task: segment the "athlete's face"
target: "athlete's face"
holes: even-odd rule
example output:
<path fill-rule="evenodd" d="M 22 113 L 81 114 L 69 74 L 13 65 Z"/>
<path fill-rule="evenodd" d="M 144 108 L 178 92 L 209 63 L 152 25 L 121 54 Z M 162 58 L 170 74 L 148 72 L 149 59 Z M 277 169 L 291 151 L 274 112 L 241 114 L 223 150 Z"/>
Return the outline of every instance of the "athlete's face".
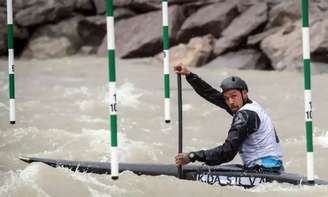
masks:
<path fill-rule="evenodd" d="M 243 99 L 246 99 L 247 97 L 247 92 L 245 91 L 241 92 L 240 90 L 231 89 L 233 90 L 229 90 L 223 93 L 226 104 L 227 104 L 233 113 L 237 112 L 243 105 Z"/>

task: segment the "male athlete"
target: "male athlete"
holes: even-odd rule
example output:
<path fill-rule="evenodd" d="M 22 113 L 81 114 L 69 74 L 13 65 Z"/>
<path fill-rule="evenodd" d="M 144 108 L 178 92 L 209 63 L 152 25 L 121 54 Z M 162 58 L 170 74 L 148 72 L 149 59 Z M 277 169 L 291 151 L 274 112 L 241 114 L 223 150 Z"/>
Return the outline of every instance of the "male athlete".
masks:
<path fill-rule="evenodd" d="M 283 166 L 281 149 L 277 134 L 269 116 L 257 102 L 248 98 L 248 88 L 246 82 L 239 77 L 235 76 L 228 77 L 221 82 L 221 92 L 212 87 L 195 74 L 190 71 L 189 68 L 181 64 L 174 66 L 174 71 L 179 74 L 186 76 L 186 79 L 196 92 L 202 97 L 208 101 L 224 109 L 233 116 L 231 127 L 228 132 L 228 135 L 223 144 L 212 149 L 196 151 L 188 153 L 180 153 L 175 157 L 176 165 L 185 165 L 191 162 L 199 161 L 209 165 L 219 165 L 231 161 L 239 151 L 243 163 L 243 167 L 247 169 L 256 170 L 283 171 Z"/>

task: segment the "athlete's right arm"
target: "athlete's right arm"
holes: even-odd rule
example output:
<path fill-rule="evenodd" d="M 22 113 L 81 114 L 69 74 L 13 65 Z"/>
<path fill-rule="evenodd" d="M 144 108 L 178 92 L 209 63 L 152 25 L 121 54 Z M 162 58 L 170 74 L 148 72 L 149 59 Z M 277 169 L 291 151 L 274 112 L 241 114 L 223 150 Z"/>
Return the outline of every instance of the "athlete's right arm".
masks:
<path fill-rule="evenodd" d="M 213 88 L 213 87 L 203 80 L 197 75 L 191 72 L 190 74 L 186 76 L 186 78 L 188 82 L 199 95 L 208 101 L 224 109 L 230 114 L 232 115 L 232 113 L 230 109 L 226 104 L 223 95 L 219 91 Z"/>
<path fill-rule="evenodd" d="M 186 79 L 196 92 L 202 97 L 208 101 L 224 109 L 229 113 L 232 115 L 232 113 L 230 109 L 226 104 L 223 96 L 219 91 L 215 89 L 197 75 L 191 72 L 189 68 L 183 64 L 179 64 L 174 66 L 174 71 L 178 74 L 180 74 L 186 76 Z"/>

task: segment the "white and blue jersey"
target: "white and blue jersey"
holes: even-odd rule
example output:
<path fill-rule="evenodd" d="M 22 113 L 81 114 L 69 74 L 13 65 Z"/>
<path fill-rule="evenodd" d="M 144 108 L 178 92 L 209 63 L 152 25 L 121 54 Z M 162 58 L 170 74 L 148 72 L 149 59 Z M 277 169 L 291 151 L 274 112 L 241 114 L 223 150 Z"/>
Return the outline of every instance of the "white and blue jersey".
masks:
<path fill-rule="evenodd" d="M 270 118 L 268 115 L 258 103 L 253 101 L 244 105 L 239 111 L 247 110 L 255 112 L 258 116 L 260 120 L 259 128 L 255 131 L 250 134 L 243 142 L 240 149 L 239 153 L 243 162 L 246 167 L 252 167 L 256 165 L 269 166 L 273 165 L 272 163 L 278 164 L 279 162 L 275 163 L 274 160 L 282 160 L 282 156 L 280 144 L 274 128 Z M 273 161 L 270 165 L 270 161 Z"/>

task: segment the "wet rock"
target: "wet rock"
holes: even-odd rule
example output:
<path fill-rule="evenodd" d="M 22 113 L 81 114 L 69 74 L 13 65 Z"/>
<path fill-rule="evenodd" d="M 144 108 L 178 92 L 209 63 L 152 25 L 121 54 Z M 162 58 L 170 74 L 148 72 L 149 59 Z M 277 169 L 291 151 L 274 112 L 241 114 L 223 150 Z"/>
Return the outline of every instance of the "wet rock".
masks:
<path fill-rule="evenodd" d="M 32 37 L 25 50 L 22 56 L 29 57 L 43 58 L 52 57 L 61 57 L 67 55 L 71 55 L 77 52 L 84 43 L 84 41 L 80 35 L 78 25 L 79 27 L 79 22 L 84 18 L 80 16 L 75 17 L 61 22 L 57 24 L 51 25 L 47 25 L 39 28 L 33 33 Z M 58 44 L 55 42 L 58 41 Z"/>
<path fill-rule="evenodd" d="M 290 23 L 296 20 L 299 20 L 301 16 L 301 6 L 300 2 L 302 1 L 294 0 L 288 0 L 286 1 L 285 1 L 272 8 L 269 13 L 269 22 L 268 20 L 267 28 L 273 27 L 276 26 L 281 26 L 287 23 Z"/>
<path fill-rule="evenodd" d="M 290 25 L 287 25 L 280 30 L 276 33 L 269 36 L 263 40 L 261 44 L 261 48 L 266 54 L 272 62 L 272 66 L 277 70 L 298 70 L 302 69 L 303 65 L 302 50 L 302 42 L 301 21 L 297 21 Z M 328 19 L 321 19 L 313 22 L 310 29 L 311 41 L 311 57 L 313 61 L 319 62 L 328 63 L 328 54 L 327 56 L 328 48 Z"/>
<path fill-rule="evenodd" d="M 179 5 L 183 6 L 185 11 L 185 15 L 188 17 L 195 13 L 196 12 L 201 8 L 210 5 L 215 4 L 221 2 L 225 2 L 229 3 L 229 1 L 223 0 L 204 0 L 200 1 L 190 0 L 170 0 L 169 3 L 169 5 Z"/>
<path fill-rule="evenodd" d="M 34 6 L 38 5 L 42 5 L 46 3 L 48 1 L 46 0 L 28 0 L 30 1 L 22 0 L 16 0 L 14 1 L 13 2 L 13 6 L 14 10 L 19 11 L 19 10 Z"/>
<path fill-rule="evenodd" d="M 131 9 L 127 8 L 116 8 L 114 14 L 115 22 L 119 21 L 120 20 L 129 18 L 137 15 L 137 13 Z"/>
<path fill-rule="evenodd" d="M 6 9 L 1 7 L 0 8 L 0 18 L 5 20 L 0 20 L 0 55 L 3 55 L 7 54 L 7 20 Z M 14 24 L 14 40 L 15 52 L 19 52 L 24 46 L 24 41 L 28 39 L 29 37 L 29 33 L 27 29 L 22 27 L 18 27 L 18 26 Z"/>
<path fill-rule="evenodd" d="M 19 10 L 15 16 L 15 22 L 19 25 L 25 27 L 38 25 L 57 21 L 64 18 L 70 17 L 74 8 L 74 1 L 58 0 L 42 0 L 44 1 L 39 0 L 35 0 L 35 4 L 21 5 L 24 9 Z"/>
<path fill-rule="evenodd" d="M 242 50 L 235 52 L 230 52 L 216 58 L 206 65 L 206 67 L 223 67 L 235 69 L 252 69 L 267 70 L 271 68 L 269 63 L 264 54 L 256 50 L 250 49 L 244 49 L 246 50 Z"/>
<path fill-rule="evenodd" d="M 327 63 L 317 62 L 313 61 L 311 64 L 312 68 L 311 73 L 314 74 L 319 74 L 328 73 L 328 65 Z"/>
<path fill-rule="evenodd" d="M 200 9 L 209 5 L 212 5 L 220 2 L 224 2 L 227 0 L 204 0 L 200 1 L 190 0 L 170 0 L 169 3 L 169 5 L 178 5 L 183 6 L 184 10 L 184 14 L 187 18 L 195 13 Z"/>
<path fill-rule="evenodd" d="M 184 42 L 188 42 L 190 38 L 194 37 L 201 36 L 208 34 L 211 34 L 216 37 L 220 36 L 222 32 L 238 14 L 237 8 L 235 4 L 231 3 L 215 3 L 217 4 L 210 5 L 200 9 L 186 20 L 180 30 L 178 36 L 178 40 Z"/>
<path fill-rule="evenodd" d="M 104 14 L 106 11 L 106 0 L 92 0 L 96 9 L 96 13 L 99 14 Z"/>
<path fill-rule="evenodd" d="M 78 26 L 78 32 L 81 38 L 84 42 L 83 44 L 85 45 L 92 46 L 97 46 L 101 45 L 102 41 L 105 36 L 107 31 L 106 26 L 106 17 L 102 16 L 90 16 L 92 17 L 87 17 L 80 20 L 79 19 Z"/>
<path fill-rule="evenodd" d="M 116 0 L 112 3 L 115 7 L 116 8 L 127 8 L 139 11 L 140 12 L 147 12 L 161 9 L 161 0 Z M 104 0 L 93 0 L 95 6 L 97 11 L 97 14 L 104 14 L 106 11 L 106 1 Z"/>
<path fill-rule="evenodd" d="M 259 3 L 259 0 L 234 0 L 234 3 L 237 5 L 238 11 L 242 13 L 243 12 L 244 12 L 251 7 L 255 5 L 253 4 Z"/>
<path fill-rule="evenodd" d="M 310 32 L 311 38 L 310 37 L 311 47 L 311 58 L 313 61 L 320 62 L 328 63 L 328 19 L 326 18 L 322 18 L 324 19 L 319 19 L 317 22 L 312 25 Z"/>
<path fill-rule="evenodd" d="M 97 47 L 88 46 L 84 46 L 82 47 L 81 47 L 78 53 L 81 55 L 88 55 L 95 54 L 97 51 Z"/>
<path fill-rule="evenodd" d="M 5 56 L 7 49 L 6 44 L 7 46 L 7 42 L 5 41 L 6 37 L 5 39 L 5 33 L 4 35 L 1 31 L 0 38 L 0 56 L 3 56 L 1 55 Z"/>
<path fill-rule="evenodd" d="M 266 28 L 270 28 L 276 26 L 281 26 L 288 23 L 292 23 L 297 20 L 301 19 L 301 1 L 297 0 L 285 0 L 280 3 L 272 8 L 269 13 L 269 21 Z M 324 0 L 318 0 L 316 1 L 311 1 L 309 4 L 309 12 L 310 16 L 309 16 L 311 20 L 313 19 L 322 18 L 327 15 L 328 6 L 328 2 Z"/>
<path fill-rule="evenodd" d="M 95 8 L 93 4 L 93 1 L 91 0 L 75 0 L 75 4 L 74 9 L 77 11 L 88 13 L 95 13 Z"/>
<path fill-rule="evenodd" d="M 238 17 L 232 21 L 232 22 L 222 33 L 222 37 L 216 42 L 214 51 L 215 55 L 219 55 L 229 49 L 237 46 L 246 38 L 260 27 L 267 22 L 267 6 L 264 2 L 259 4 L 256 4 L 243 13 Z"/>
<path fill-rule="evenodd" d="M 260 44 L 262 40 L 271 35 L 275 33 L 281 29 L 280 27 L 274 27 L 276 28 L 272 28 L 266 31 L 253 35 L 249 36 L 247 39 L 247 45 L 252 46 Z"/>
<path fill-rule="evenodd" d="M 268 5 L 269 9 L 281 3 L 282 2 L 289 1 L 287 0 L 233 0 L 237 5 L 239 12 L 243 12 L 247 10 L 249 8 L 255 5 L 256 4 L 262 3 L 266 3 Z"/>
<path fill-rule="evenodd" d="M 47 36 L 43 36 L 35 39 L 31 40 L 24 52 L 22 57 L 31 58 L 37 58 L 41 59 L 63 57 L 69 55 L 71 55 L 75 53 L 74 47 L 70 41 L 67 37 L 61 37 L 51 38 Z"/>
<path fill-rule="evenodd" d="M 162 41 L 162 15 L 161 11 L 154 11 L 124 20 L 117 22 L 115 26 L 116 46 L 118 56 L 124 58 L 141 57 L 152 56 L 158 53 L 163 50 Z M 183 13 L 183 9 L 179 6 L 171 6 L 169 9 L 169 34 L 171 43 L 174 43 L 176 39 L 177 33 L 184 19 Z M 103 55 L 107 54 L 107 39 L 105 38 L 101 46 L 98 51 L 98 55 Z"/>
<path fill-rule="evenodd" d="M 133 9 L 138 10 L 142 12 L 146 12 L 150 11 L 157 10 L 161 9 L 162 1 L 160 0 L 118 0 L 114 1 L 114 6 L 117 7 L 128 7 Z"/>
<path fill-rule="evenodd" d="M 173 4 L 181 4 L 192 3 L 203 4 L 212 3 L 223 2 L 226 0 L 205 0 L 201 1 L 193 0 L 170 0 L 170 3 Z"/>
<path fill-rule="evenodd" d="M 182 63 L 191 67 L 198 67 L 203 65 L 208 62 L 212 54 L 214 45 L 214 38 L 211 34 L 207 36 L 201 37 L 196 37 L 190 40 L 191 41 L 187 44 L 180 44 L 176 46 L 171 48 L 170 53 L 170 65 L 176 65 L 180 63 Z M 162 54 L 157 56 L 157 58 L 161 57 L 162 60 Z"/>
<path fill-rule="evenodd" d="M 267 37 L 261 42 L 261 49 L 268 57 L 271 61 L 272 65 L 275 70 L 282 70 L 290 68 L 294 69 L 302 65 L 302 43 L 301 25 L 293 24 L 289 24 L 291 25 L 286 25 L 278 31 L 278 32 Z"/>
<path fill-rule="evenodd" d="M 0 26 L 4 28 L 1 28 L 0 31 L 0 55 L 4 55 L 6 53 L 7 49 L 7 41 L 6 43 L 7 37 L 6 39 L 7 35 L 7 28 L 5 28 L 6 26 L 7 25 L 5 20 L 0 20 Z M 6 9 L 1 7 L 0 8 L 0 18 L 2 19 L 6 19 Z"/>

